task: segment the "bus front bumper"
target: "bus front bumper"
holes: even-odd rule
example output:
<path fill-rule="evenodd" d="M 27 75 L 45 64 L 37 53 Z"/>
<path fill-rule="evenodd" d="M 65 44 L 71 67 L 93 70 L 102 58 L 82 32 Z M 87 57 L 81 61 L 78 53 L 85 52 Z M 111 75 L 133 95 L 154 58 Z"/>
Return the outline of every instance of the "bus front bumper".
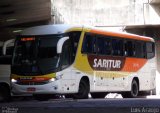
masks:
<path fill-rule="evenodd" d="M 61 88 L 57 86 L 60 86 L 58 81 L 53 81 L 55 82 L 51 82 L 43 85 L 20 85 L 15 83 L 11 83 L 11 89 L 12 93 L 17 94 L 28 94 L 26 93 L 31 94 L 59 94 L 63 92 Z"/>

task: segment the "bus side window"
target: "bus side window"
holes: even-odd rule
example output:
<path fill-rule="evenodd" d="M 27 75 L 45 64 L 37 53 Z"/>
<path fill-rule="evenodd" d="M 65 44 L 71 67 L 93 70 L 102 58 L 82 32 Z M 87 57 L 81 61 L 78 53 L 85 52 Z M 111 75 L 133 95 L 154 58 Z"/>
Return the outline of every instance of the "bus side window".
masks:
<path fill-rule="evenodd" d="M 101 37 L 97 38 L 97 50 L 98 54 L 103 55 L 111 55 L 111 41 L 109 37 Z"/>
<path fill-rule="evenodd" d="M 125 56 L 134 57 L 135 55 L 135 46 L 133 42 L 134 41 L 126 41 L 125 44 Z"/>
<path fill-rule="evenodd" d="M 108 38 L 104 40 L 104 46 L 105 50 L 104 48 L 104 54 L 107 55 L 111 55 L 112 48 L 111 45 L 112 47 L 111 40 L 111 39 L 107 37 Z"/>
<path fill-rule="evenodd" d="M 97 37 L 97 53 L 101 55 L 104 55 L 104 48 L 105 50 L 104 45 L 104 41 L 103 37 L 99 37 L 98 39 Z"/>
<path fill-rule="evenodd" d="M 90 34 L 86 34 L 84 38 L 83 44 L 82 47 L 82 53 L 86 53 L 95 54 L 96 52 L 96 40 L 95 36 Z"/>
<path fill-rule="evenodd" d="M 81 33 L 80 31 L 74 31 L 76 32 L 71 32 L 70 31 L 69 36 L 71 47 L 71 63 L 73 63 L 74 62 L 77 50 L 80 37 Z"/>
<path fill-rule="evenodd" d="M 112 54 L 116 56 L 123 56 L 123 52 L 124 54 L 123 49 L 123 40 L 113 39 L 112 40 L 112 45 L 113 53 Z"/>
<path fill-rule="evenodd" d="M 112 39 L 112 47 L 113 51 L 112 49 L 112 55 L 113 55 L 117 56 L 118 54 L 118 41 L 116 39 Z"/>
<path fill-rule="evenodd" d="M 135 53 L 136 57 L 141 58 L 145 58 L 145 54 L 143 53 L 145 53 L 144 48 L 144 43 L 139 41 L 136 41 L 135 44 Z"/>
<path fill-rule="evenodd" d="M 155 47 L 154 43 L 150 42 L 147 42 L 146 44 L 146 48 L 147 58 L 149 59 L 154 57 L 155 55 Z"/>
<path fill-rule="evenodd" d="M 70 51 L 69 40 L 65 42 L 63 46 L 63 47 L 62 51 L 63 49 L 62 54 L 62 63 L 61 66 L 62 64 L 62 69 L 67 68 L 70 64 L 70 57 L 71 59 L 70 55 Z"/>

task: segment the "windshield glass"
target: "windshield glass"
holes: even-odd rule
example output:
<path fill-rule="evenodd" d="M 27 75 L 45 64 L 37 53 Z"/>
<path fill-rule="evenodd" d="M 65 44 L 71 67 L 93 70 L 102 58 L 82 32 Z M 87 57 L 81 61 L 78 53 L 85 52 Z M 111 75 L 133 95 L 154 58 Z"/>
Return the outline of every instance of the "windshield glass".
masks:
<path fill-rule="evenodd" d="M 41 74 L 50 73 L 54 71 L 58 68 L 59 64 L 59 56 L 57 53 L 57 43 L 60 38 L 62 38 L 62 36 L 58 36 L 50 35 L 48 36 L 35 36 L 21 36 L 16 40 L 14 53 L 13 58 L 13 62 L 12 71 L 18 74 L 22 74 L 23 72 L 23 75 L 27 75 L 32 72 L 33 75 Z M 18 68 L 20 69 L 15 69 Z"/>

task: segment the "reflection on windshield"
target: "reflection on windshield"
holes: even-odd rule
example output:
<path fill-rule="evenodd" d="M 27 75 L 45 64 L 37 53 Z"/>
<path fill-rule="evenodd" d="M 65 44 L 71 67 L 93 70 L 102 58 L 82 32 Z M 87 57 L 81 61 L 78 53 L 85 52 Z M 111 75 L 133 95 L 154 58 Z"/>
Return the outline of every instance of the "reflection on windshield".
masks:
<path fill-rule="evenodd" d="M 58 40 L 62 37 L 56 36 L 43 36 L 39 37 L 36 37 L 35 40 L 26 40 L 28 41 L 20 40 L 23 38 L 19 38 L 16 42 L 16 46 L 15 51 L 13 58 L 13 63 L 14 67 L 17 66 L 19 66 L 16 68 L 22 68 L 20 69 L 24 71 L 27 73 L 34 72 L 38 72 L 41 74 L 47 73 L 53 71 L 58 68 L 59 64 L 59 56 L 57 53 L 57 44 Z"/>

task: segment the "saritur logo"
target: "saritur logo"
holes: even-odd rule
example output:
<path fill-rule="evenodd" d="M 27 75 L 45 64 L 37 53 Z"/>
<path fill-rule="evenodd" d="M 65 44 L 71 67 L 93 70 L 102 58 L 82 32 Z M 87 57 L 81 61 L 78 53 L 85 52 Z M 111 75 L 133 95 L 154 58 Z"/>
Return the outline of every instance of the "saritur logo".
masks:
<path fill-rule="evenodd" d="M 104 56 L 90 55 L 88 55 L 88 60 L 90 65 L 93 70 L 108 71 L 119 71 L 123 68 L 125 61 L 125 57 L 118 57 Z"/>
<path fill-rule="evenodd" d="M 95 58 L 94 61 L 93 67 L 95 68 L 99 68 L 97 67 L 102 68 L 121 68 L 121 61 L 119 60 L 113 60 L 99 59 Z"/>

